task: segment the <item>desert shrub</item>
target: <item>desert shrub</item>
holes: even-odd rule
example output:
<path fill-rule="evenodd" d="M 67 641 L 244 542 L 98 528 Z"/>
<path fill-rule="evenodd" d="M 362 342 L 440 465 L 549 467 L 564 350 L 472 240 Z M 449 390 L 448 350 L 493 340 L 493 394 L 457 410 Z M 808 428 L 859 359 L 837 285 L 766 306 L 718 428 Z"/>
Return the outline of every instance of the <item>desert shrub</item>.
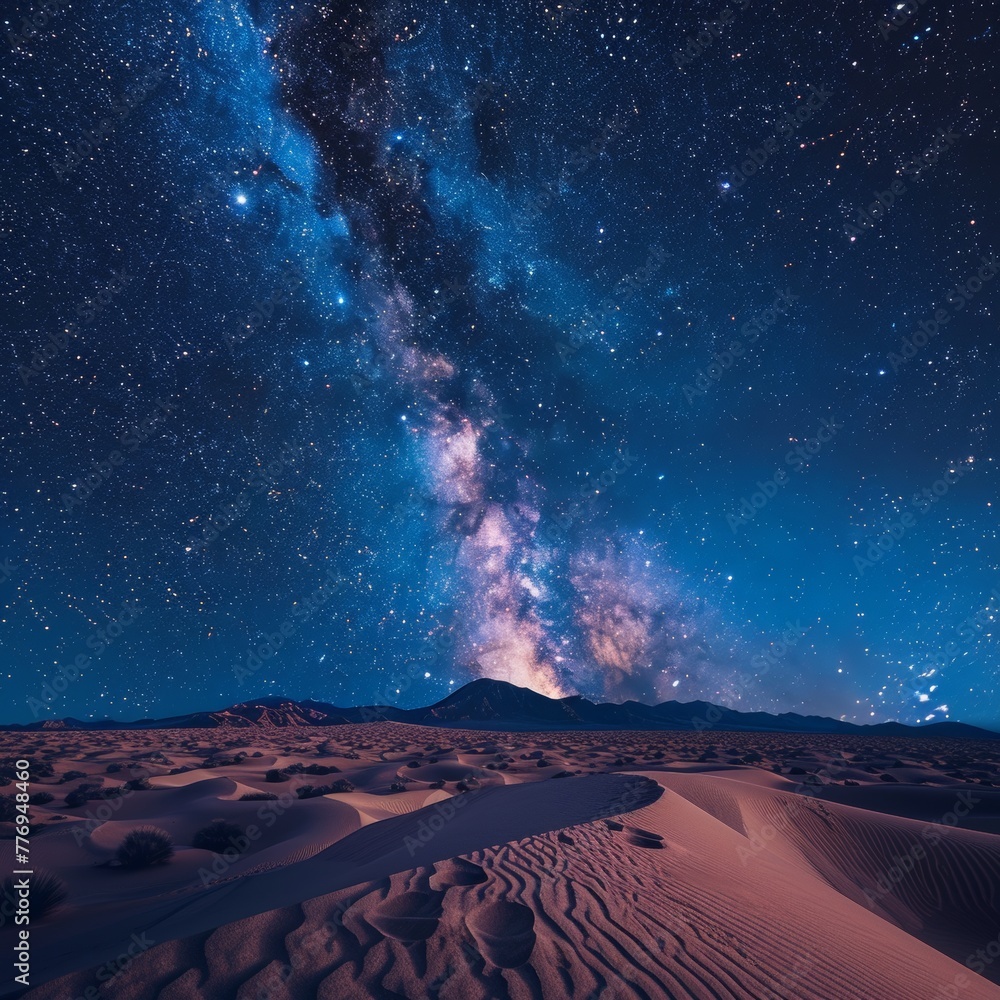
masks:
<path fill-rule="evenodd" d="M 30 879 L 29 906 L 29 916 L 32 921 L 38 921 L 58 908 L 68 897 L 68 890 L 64 881 L 51 873 L 37 869 Z M 4 879 L 0 893 L 5 903 L 17 904 L 18 896 L 15 890 L 15 880 L 12 875 Z"/>
<path fill-rule="evenodd" d="M 349 792 L 354 790 L 354 786 L 348 779 L 339 779 L 332 784 L 320 786 L 304 785 L 297 789 L 298 798 L 303 799 L 312 798 L 322 796 L 327 794 Z"/>
<path fill-rule="evenodd" d="M 118 797 L 123 794 L 123 786 L 114 786 L 102 787 L 96 783 L 84 783 L 65 795 L 65 802 L 68 807 L 75 808 L 90 800 L 103 800 Z"/>
<path fill-rule="evenodd" d="M 116 773 L 122 770 L 122 764 L 114 762 L 107 765 L 106 772 L 109 773 Z"/>
<path fill-rule="evenodd" d="M 195 834 L 192 841 L 192 847 L 208 850 L 220 855 L 228 850 L 238 850 L 237 841 L 244 833 L 239 826 L 220 818 L 214 820 Z"/>
<path fill-rule="evenodd" d="M 244 751 L 232 756 L 212 757 L 205 760 L 202 766 L 206 768 L 212 769 L 237 765 L 242 763 L 247 756 Z"/>
<path fill-rule="evenodd" d="M 116 858 L 122 867 L 137 869 L 149 867 L 167 862 L 172 858 L 174 851 L 171 836 L 162 830 L 154 827 L 142 827 L 131 831 L 127 834 L 117 849 Z"/>
<path fill-rule="evenodd" d="M 44 805 L 54 801 L 54 796 L 50 793 L 46 791 L 42 791 L 30 795 L 28 802 L 31 804 L 38 805 Z"/>
<path fill-rule="evenodd" d="M 241 796 L 240 801 L 263 801 L 276 800 L 279 798 L 276 794 L 268 792 L 255 792 L 253 793 L 246 793 Z"/>
<path fill-rule="evenodd" d="M 30 769 L 31 778 L 53 777 L 54 773 L 52 764 L 47 761 L 32 761 Z M 14 761 L 7 763 L 0 764 L 0 783 L 8 784 L 16 778 L 19 769 L 15 768 Z M 26 745 L 23 751 L 25 755 L 30 755 L 33 751 Z"/>
<path fill-rule="evenodd" d="M 339 769 L 334 766 L 321 765 L 314 763 L 304 768 L 304 773 L 307 773 L 311 775 L 325 775 L 337 772 Z"/>
<path fill-rule="evenodd" d="M 137 778 L 131 779 L 125 783 L 124 788 L 130 791 L 137 791 L 150 790 L 152 787 L 146 776 Z"/>
<path fill-rule="evenodd" d="M 390 784 L 389 791 L 392 793 L 396 793 L 401 792 L 406 790 L 406 786 L 403 782 L 397 781 Z"/>
<path fill-rule="evenodd" d="M 86 773 L 79 770 L 69 770 L 63 774 L 60 780 L 62 782 L 66 782 L 80 778 L 86 777 Z"/>
<path fill-rule="evenodd" d="M 287 781 L 289 776 L 284 771 L 277 769 L 270 769 L 265 774 L 265 781 L 271 783 L 278 783 Z"/>
<path fill-rule="evenodd" d="M 434 789 L 439 789 L 445 787 L 445 782 L 442 778 L 429 783 L 429 788 Z"/>

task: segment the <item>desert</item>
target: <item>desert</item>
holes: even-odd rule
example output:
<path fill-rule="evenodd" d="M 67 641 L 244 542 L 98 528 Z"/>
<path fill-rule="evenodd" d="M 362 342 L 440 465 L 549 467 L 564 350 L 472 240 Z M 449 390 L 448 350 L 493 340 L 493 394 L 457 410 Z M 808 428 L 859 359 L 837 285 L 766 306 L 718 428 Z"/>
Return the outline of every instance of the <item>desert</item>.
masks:
<path fill-rule="evenodd" d="M 31 863 L 66 895 L 31 923 L 32 987 L 8 983 L 3 994 L 36 999 L 279 1000 L 361 998 L 766 998 L 1000 999 L 1000 741 L 818 734 L 598 730 L 510 731 L 373 722 L 327 726 L 1 733 L 2 759 L 32 762 Z M 14 868 L 12 824 L 4 822 L 3 862 Z M 2 933 L 6 952 L 15 929 L 5 907 Z M 165 856 L 143 856 L 150 830 Z M 131 855 L 121 847 L 138 831 Z"/>

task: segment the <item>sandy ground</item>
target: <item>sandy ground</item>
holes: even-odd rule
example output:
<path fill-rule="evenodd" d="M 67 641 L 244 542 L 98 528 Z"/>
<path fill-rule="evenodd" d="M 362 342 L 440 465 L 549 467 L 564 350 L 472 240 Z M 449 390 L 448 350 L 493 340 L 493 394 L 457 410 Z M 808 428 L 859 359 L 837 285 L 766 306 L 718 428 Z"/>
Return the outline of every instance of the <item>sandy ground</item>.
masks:
<path fill-rule="evenodd" d="M 32 793 L 48 792 L 53 801 L 32 806 L 32 864 L 63 879 L 69 899 L 32 926 L 32 1000 L 263 1000 L 583 998 L 820 998 L 832 1000 L 1000 1000 L 1000 742 L 761 734 L 596 732 L 491 733 L 372 723 L 343 727 L 0 734 L 0 760 L 33 762 Z M 129 871 L 111 864 L 123 836 L 142 825 L 166 830 L 176 847 L 170 862 Z M 244 835 L 227 857 L 191 846 L 196 833 L 217 817 L 235 824 Z M 151 787 L 67 806 L 66 795 L 82 787 L 95 796 L 144 772 Z M 13 869 L 13 826 L 0 822 L 0 863 Z M 354 788 L 300 799 L 299 789 L 343 780 Z M 9 917 L 0 932 L 6 963 L 14 934 Z M 5 971 L 0 995 L 17 995 Z"/>

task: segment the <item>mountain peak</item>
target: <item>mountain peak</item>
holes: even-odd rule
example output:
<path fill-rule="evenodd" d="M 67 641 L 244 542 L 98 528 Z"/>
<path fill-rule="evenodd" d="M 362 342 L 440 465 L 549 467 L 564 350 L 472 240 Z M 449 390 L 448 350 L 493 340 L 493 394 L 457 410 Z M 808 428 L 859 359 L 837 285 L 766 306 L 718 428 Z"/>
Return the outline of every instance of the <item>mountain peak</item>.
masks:
<path fill-rule="evenodd" d="M 619 730 L 730 731 L 925 736 L 997 739 L 1000 734 L 952 721 L 914 728 L 895 722 L 864 726 L 816 716 L 742 712 L 700 701 L 688 703 L 668 701 L 652 706 L 634 701 L 617 704 L 593 702 L 579 695 L 554 699 L 504 680 L 482 677 L 469 682 L 428 707 L 410 709 L 382 706 L 343 708 L 311 700 L 297 701 L 284 695 L 253 698 L 221 709 L 156 720 L 150 719 L 122 723 L 111 720 L 87 722 L 71 718 L 0 727 L 7 731 L 191 728 L 279 728 L 297 726 L 327 726 L 383 721 L 456 728 L 507 730 L 615 729 Z"/>

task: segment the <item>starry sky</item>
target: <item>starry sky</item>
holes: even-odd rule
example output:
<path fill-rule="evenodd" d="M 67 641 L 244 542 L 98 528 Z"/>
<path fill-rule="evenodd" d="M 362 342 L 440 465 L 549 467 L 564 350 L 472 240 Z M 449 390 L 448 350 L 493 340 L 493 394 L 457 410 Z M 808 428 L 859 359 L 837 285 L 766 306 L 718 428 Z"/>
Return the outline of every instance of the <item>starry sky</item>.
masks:
<path fill-rule="evenodd" d="M 606 701 L 708 700 L 740 709 L 815 713 L 858 722 L 997 721 L 996 616 L 1000 612 L 995 461 L 998 309 L 994 10 L 978 0 L 918 4 L 731 1 L 660 3 L 439 0 L 359 6 L 351 2 L 17 2 L 6 16 L 1 64 L 2 184 L 0 579 L 3 720 L 166 716 L 274 694 L 342 703 L 429 704 L 477 676 Z"/>

